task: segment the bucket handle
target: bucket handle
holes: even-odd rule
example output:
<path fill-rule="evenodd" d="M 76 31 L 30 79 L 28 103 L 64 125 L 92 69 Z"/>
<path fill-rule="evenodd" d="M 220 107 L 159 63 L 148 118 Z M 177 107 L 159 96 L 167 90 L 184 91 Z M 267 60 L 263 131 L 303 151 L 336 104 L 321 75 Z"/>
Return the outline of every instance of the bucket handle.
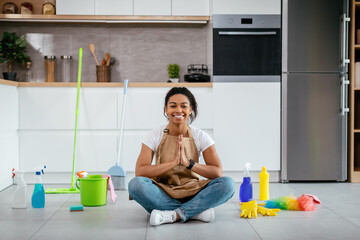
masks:
<path fill-rule="evenodd" d="M 80 180 L 80 179 L 79 177 L 76 181 L 76 185 L 77 189 L 81 190 L 80 189 L 80 186 L 79 188 L 78 183 Z"/>

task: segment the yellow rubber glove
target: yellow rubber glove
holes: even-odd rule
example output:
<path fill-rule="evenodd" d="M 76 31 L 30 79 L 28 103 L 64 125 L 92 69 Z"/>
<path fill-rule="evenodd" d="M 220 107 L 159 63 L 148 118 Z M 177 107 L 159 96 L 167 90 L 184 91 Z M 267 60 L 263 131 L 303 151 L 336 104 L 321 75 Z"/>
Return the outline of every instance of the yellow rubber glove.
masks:
<path fill-rule="evenodd" d="M 257 211 L 263 215 L 264 216 L 275 216 L 278 214 L 276 213 L 282 211 L 279 209 L 270 209 L 263 207 L 258 206 L 257 209 Z"/>
<path fill-rule="evenodd" d="M 256 219 L 257 217 L 257 204 L 255 200 L 253 200 L 245 203 L 241 203 L 241 213 L 240 217 L 247 218 L 251 219 L 253 215 Z"/>

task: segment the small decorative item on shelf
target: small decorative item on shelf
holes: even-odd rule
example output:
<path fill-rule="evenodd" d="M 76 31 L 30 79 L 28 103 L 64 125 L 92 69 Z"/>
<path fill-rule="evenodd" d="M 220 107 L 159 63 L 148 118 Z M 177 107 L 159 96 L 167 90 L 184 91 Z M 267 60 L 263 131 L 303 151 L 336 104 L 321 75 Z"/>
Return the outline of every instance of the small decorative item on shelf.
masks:
<path fill-rule="evenodd" d="M 27 62 L 26 63 L 26 67 L 25 78 L 25 82 L 34 82 L 33 74 L 31 68 L 31 61 Z"/>
<path fill-rule="evenodd" d="M 53 4 L 49 3 L 44 3 L 46 4 L 43 4 L 42 10 L 42 14 L 47 15 L 55 15 L 55 6 Z"/>
<path fill-rule="evenodd" d="M 16 4 L 12 2 L 6 2 L 3 6 L 3 8 L 2 13 L 5 14 L 16 14 L 18 12 L 18 8 Z"/>
<path fill-rule="evenodd" d="M 60 69 L 61 76 L 61 80 L 59 81 L 66 82 L 71 82 L 72 72 L 72 56 L 68 56 L 64 55 L 65 56 L 61 56 Z"/>
<path fill-rule="evenodd" d="M 360 88 L 360 62 L 355 62 L 355 69 L 354 73 L 355 79 L 355 88 Z"/>
<path fill-rule="evenodd" d="M 25 2 L 21 4 L 20 9 L 20 13 L 23 14 L 32 14 L 33 12 L 33 6 L 32 4 L 28 2 Z"/>
<path fill-rule="evenodd" d="M 169 64 L 168 67 L 168 74 L 169 78 L 170 78 L 168 82 L 174 82 L 172 83 L 179 82 L 179 76 L 180 66 L 177 64 Z"/>
<path fill-rule="evenodd" d="M 23 64 L 29 61 L 31 61 L 29 56 L 25 54 L 26 52 L 26 47 L 27 43 L 24 35 L 20 36 L 20 37 L 15 34 L 17 33 L 4 32 L 1 40 L 0 41 L 0 63 L 5 63 L 7 64 L 8 72 L 3 72 L 4 79 L 11 80 L 16 80 L 16 73 L 12 72 L 12 67 L 14 63 L 21 63 Z"/>
<path fill-rule="evenodd" d="M 57 80 L 55 79 L 56 73 L 55 75 L 56 69 L 56 56 L 44 56 L 45 61 L 46 75 L 46 82 L 54 82 Z"/>
<path fill-rule="evenodd" d="M 110 66 L 108 65 L 97 65 L 96 68 L 97 82 L 110 82 Z"/>

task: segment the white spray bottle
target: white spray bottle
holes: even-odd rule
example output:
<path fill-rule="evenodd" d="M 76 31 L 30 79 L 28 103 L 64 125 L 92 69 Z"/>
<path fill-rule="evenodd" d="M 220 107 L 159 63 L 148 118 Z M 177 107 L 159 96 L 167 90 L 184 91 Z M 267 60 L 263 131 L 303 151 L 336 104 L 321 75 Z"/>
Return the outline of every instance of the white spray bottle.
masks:
<path fill-rule="evenodd" d="M 12 178 L 14 178 L 15 174 L 17 177 L 17 186 L 14 197 L 12 205 L 12 208 L 27 208 L 27 185 L 24 179 L 24 171 L 14 170 L 15 169 L 12 170 L 13 174 Z"/>

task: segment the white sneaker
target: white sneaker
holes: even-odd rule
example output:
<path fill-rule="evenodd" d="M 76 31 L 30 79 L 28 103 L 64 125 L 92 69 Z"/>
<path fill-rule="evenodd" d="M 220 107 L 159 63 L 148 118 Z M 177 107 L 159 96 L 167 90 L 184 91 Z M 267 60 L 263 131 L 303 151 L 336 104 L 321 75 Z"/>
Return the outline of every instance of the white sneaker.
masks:
<path fill-rule="evenodd" d="M 208 209 L 192 217 L 191 219 L 199 220 L 205 222 L 210 222 L 214 220 L 215 218 L 215 213 L 213 208 L 209 208 L 211 209 Z"/>
<path fill-rule="evenodd" d="M 176 212 L 174 211 L 167 211 L 153 210 L 151 213 L 150 220 L 150 224 L 153 226 L 157 226 L 166 223 L 172 223 L 176 221 Z"/>

